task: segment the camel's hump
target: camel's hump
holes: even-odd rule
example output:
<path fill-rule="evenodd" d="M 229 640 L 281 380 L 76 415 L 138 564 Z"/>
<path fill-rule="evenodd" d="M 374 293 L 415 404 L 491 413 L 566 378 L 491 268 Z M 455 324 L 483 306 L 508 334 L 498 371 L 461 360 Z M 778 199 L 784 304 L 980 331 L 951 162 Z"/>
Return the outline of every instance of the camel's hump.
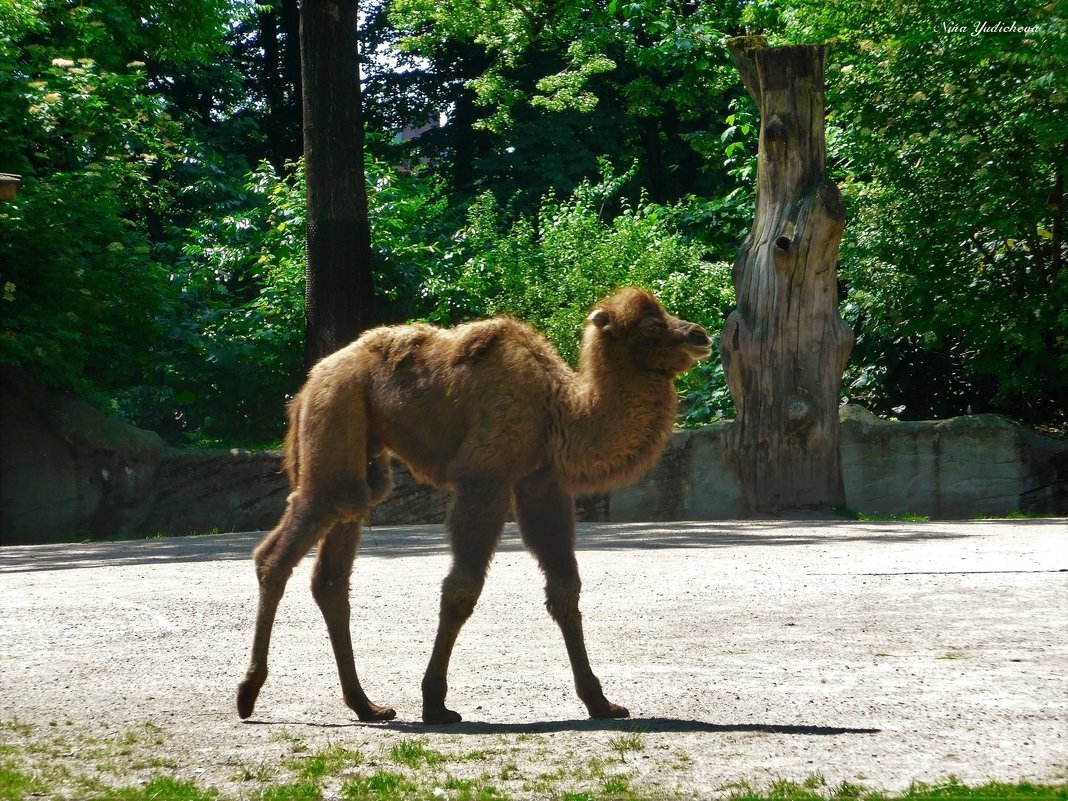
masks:
<path fill-rule="evenodd" d="M 385 361 L 396 366 L 414 359 L 433 361 L 455 367 L 477 363 L 499 348 L 516 349 L 546 366 L 561 360 L 546 338 L 531 326 L 511 317 L 502 316 L 484 320 L 466 323 L 447 329 L 419 323 L 373 329 L 360 338 L 359 346 L 376 353 Z"/>

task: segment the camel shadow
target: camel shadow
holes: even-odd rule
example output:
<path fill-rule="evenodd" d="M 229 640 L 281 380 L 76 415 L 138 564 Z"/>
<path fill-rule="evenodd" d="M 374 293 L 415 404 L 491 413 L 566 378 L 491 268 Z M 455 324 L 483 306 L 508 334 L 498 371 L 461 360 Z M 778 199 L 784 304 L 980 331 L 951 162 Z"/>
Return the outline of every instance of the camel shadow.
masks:
<path fill-rule="evenodd" d="M 527 734 L 545 734 L 562 732 L 615 731 L 638 733 L 662 733 L 757 734 L 796 736 L 827 736 L 872 735 L 881 733 L 881 729 L 797 724 L 745 723 L 731 724 L 660 717 L 618 719 L 572 719 L 515 723 L 480 721 L 468 721 L 447 725 L 429 725 L 416 721 L 393 721 L 369 723 L 355 721 L 347 723 L 304 723 L 260 720 L 248 720 L 246 724 L 263 725 L 308 726 L 318 728 L 363 728 L 380 729 L 412 734 L 458 734 L 462 735 Z"/>
<path fill-rule="evenodd" d="M 394 721 L 386 723 L 386 728 L 408 732 L 446 732 L 460 734 L 528 734 L 589 731 L 617 731 L 641 733 L 706 733 L 717 734 L 740 733 L 773 734 L 799 736 L 833 736 L 875 734 L 880 733 L 879 729 L 801 725 L 780 725 L 760 723 L 740 724 L 710 723 L 705 721 L 655 717 L 619 719 L 577 719 L 523 723 L 505 723 L 474 721 L 466 721 L 447 726 L 429 726 L 418 722 Z"/>

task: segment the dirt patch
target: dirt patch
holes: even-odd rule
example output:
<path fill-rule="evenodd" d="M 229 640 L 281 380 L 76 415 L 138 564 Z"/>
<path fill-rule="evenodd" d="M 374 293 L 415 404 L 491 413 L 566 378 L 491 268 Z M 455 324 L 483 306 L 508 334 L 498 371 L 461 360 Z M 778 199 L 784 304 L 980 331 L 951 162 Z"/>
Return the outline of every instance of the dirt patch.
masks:
<path fill-rule="evenodd" d="M 354 754 L 352 770 L 409 769 L 395 752 L 399 743 L 435 754 L 418 768 L 433 781 L 487 781 L 513 799 L 602 786 L 615 775 L 642 792 L 710 796 L 739 782 L 826 781 L 897 792 L 915 781 L 1063 781 L 1068 775 L 1068 531 L 1064 520 L 940 524 L 768 522 L 582 525 L 579 535 L 584 617 L 591 660 L 609 699 L 630 707 L 627 721 L 589 721 L 574 693 L 561 637 L 543 607 L 541 576 L 509 528 L 475 614 L 460 636 L 450 674 L 449 702 L 466 720 L 454 727 L 424 727 L 418 722 L 420 681 L 435 631 L 438 588 L 449 564 L 439 527 L 389 528 L 367 531 L 353 582 L 353 627 L 359 673 L 372 700 L 397 707 L 396 722 L 363 725 L 343 706 L 323 622 L 308 592 L 310 559 L 301 564 L 281 605 L 272 645 L 271 672 L 251 721 L 238 720 L 233 701 L 251 643 L 256 587 L 249 555 L 258 534 L 73 546 L 0 548 L 0 739 L 29 761 L 73 764 L 108 784 L 131 784 L 162 772 L 245 798 L 265 781 L 285 781 L 303 758 L 330 752 Z"/>

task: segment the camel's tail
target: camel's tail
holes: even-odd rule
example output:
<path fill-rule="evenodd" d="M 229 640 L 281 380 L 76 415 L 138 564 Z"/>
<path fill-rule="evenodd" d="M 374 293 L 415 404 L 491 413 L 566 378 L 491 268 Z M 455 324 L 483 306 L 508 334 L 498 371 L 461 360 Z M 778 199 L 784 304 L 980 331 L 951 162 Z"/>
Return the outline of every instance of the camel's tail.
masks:
<path fill-rule="evenodd" d="M 290 487 L 295 489 L 298 483 L 299 469 L 299 450 L 297 446 L 301 401 L 299 393 L 289 403 L 287 407 L 288 419 L 288 424 L 283 446 L 283 452 L 282 469 L 288 477 Z"/>
<path fill-rule="evenodd" d="M 288 427 L 285 438 L 282 466 L 287 475 L 292 491 L 301 493 L 333 507 L 339 516 L 346 519 L 361 517 L 388 494 L 391 488 L 389 457 L 380 444 L 373 447 L 369 440 L 369 423 L 366 402 L 352 396 L 361 391 L 358 384 L 337 380 L 328 373 L 309 379 L 309 385 L 294 397 L 288 406 Z"/>

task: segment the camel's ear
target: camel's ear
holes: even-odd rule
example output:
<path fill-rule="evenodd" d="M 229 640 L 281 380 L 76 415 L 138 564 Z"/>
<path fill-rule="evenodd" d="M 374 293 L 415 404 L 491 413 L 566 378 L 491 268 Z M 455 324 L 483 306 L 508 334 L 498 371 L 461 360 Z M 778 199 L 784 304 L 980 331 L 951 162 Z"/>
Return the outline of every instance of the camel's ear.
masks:
<path fill-rule="evenodd" d="M 588 316 L 587 321 L 599 328 L 604 328 L 610 321 L 610 315 L 602 309 L 596 309 Z"/>

